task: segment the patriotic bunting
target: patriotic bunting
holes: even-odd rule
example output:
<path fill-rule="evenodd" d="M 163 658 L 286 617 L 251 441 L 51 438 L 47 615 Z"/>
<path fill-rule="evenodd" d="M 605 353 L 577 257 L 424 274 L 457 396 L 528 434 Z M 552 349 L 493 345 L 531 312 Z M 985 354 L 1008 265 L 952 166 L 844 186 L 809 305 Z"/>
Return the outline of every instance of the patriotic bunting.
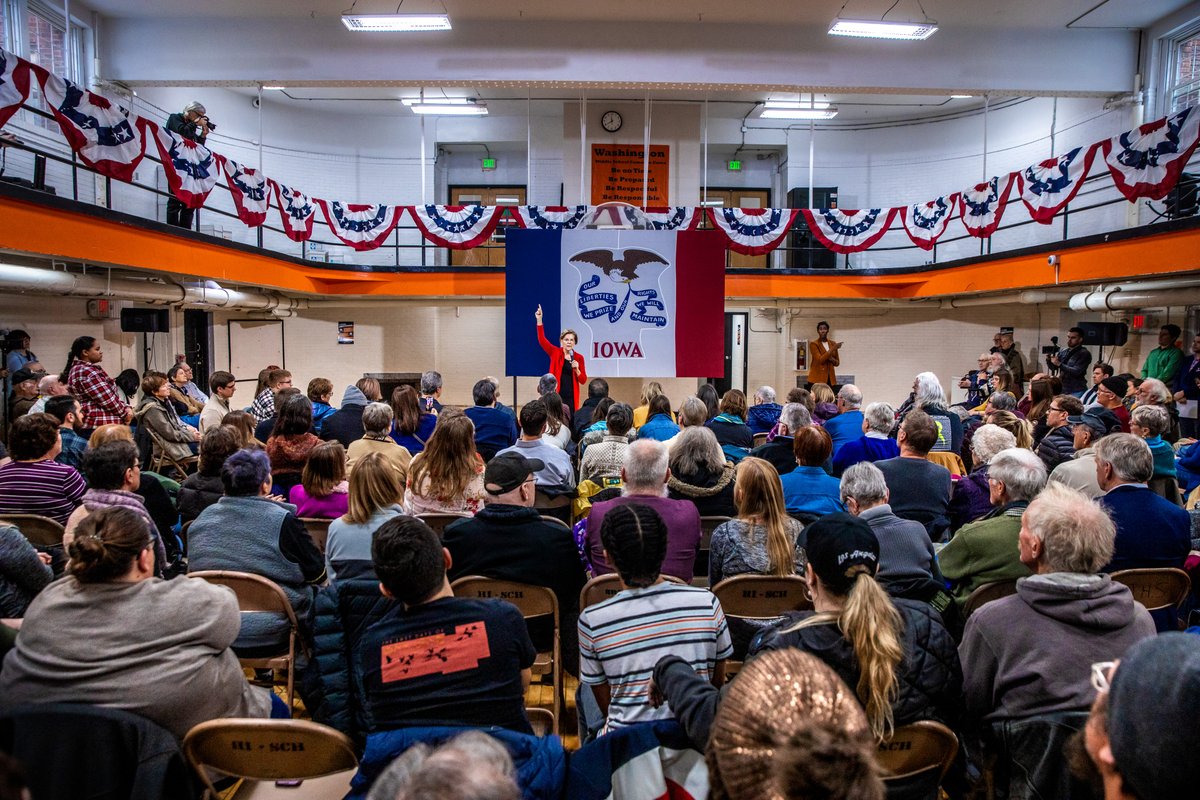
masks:
<path fill-rule="evenodd" d="M 344 204 L 337 201 L 328 202 L 321 199 L 314 199 L 323 211 L 330 229 L 339 240 L 356 250 L 363 251 L 377 248 L 386 240 L 396 226 L 403 211 L 403 207 L 397 206 L 366 204 Z"/>
<path fill-rule="evenodd" d="M 232 160 L 221 157 L 220 161 L 239 219 L 249 227 L 259 227 L 265 223 L 270 202 L 270 187 L 266 178 L 256 170 L 244 166 Z"/>
<path fill-rule="evenodd" d="M 1055 215 L 1075 197 L 1087 176 L 1098 145 L 1094 144 L 1086 148 L 1076 148 L 1061 156 L 1051 158 L 1022 170 L 1017 174 L 1018 190 L 1033 219 L 1041 224 L 1049 224 Z"/>
<path fill-rule="evenodd" d="M 953 214 L 958 199 L 957 194 L 940 197 L 931 201 L 906 206 L 899 209 L 904 228 L 910 239 L 915 245 L 924 250 L 931 250 L 945 232 Z"/>
<path fill-rule="evenodd" d="M 470 249 L 487 241 L 491 236 L 503 212 L 503 207 L 473 206 L 423 205 L 410 208 L 413 218 L 425 239 L 437 246 L 460 250 Z"/>
<path fill-rule="evenodd" d="M 30 86 L 30 66 L 28 62 L 0 48 L 0 127 L 5 124 L 28 98 Z"/>
<path fill-rule="evenodd" d="M 273 188 L 285 235 L 290 239 L 297 242 L 304 242 L 312 237 L 314 216 L 316 207 L 311 199 L 306 195 L 285 185 L 270 181 Z"/>
<path fill-rule="evenodd" d="M 857 210 L 822 209 L 804 209 L 803 214 L 814 236 L 832 251 L 842 254 L 858 252 L 869 248 L 885 234 L 893 222 L 897 209 L 884 209 L 876 208 Z"/>
<path fill-rule="evenodd" d="M 979 238 L 990 237 L 998 228 L 1014 182 L 1014 177 L 1011 173 L 1003 178 L 994 177 L 989 181 L 981 183 L 959 193 L 960 217 L 969 235 Z"/>
<path fill-rule="evenodd" d="M 169 188 L 178 200 L 191 209 L 201 208 L 215 185 L 219 176 L 219 168 L 216 155 L 205 146 L 184 138 L 176 133 L 143 118 L 139 118 L 140 123 L 157 146 Z"/>
<path fill-rule="evenodd" d="M 130 110 L 56 75 L 47 73 L 41 84 L 44 96 L 67 141 L 82 163 L 103 175 L 126 182 L 132 181 L 134 171 L 144 156 L 145 139 L 134 118 L 130 119 Z"/>
<path fill-rule="evenodd" d="M 1161 201 L 1174 188 L 1185 165 L 1191 157 L 1200 139 L 1200 112 L 1193 106 L 1169 117 L 1147 124 L 1106 141 L 1102 145 L 1104 158 L 1116 187 L 1131 202 L 1143 197 Z"/>
<path fill-rule="evenodd" d="M 728 241 L 728 247 L 736 252 L 748 255 L 761 255 L 772 251 L 780 244 L 790 229 L 797 211 L 793 209 L 744 209 L 728 208 L 716 209 L 706 208 L 709 220 L 714 227 L 724 233 Z"/>
<path fill-rule="evenodd" d="M 702 218 L 701 209 L 693 207 L 653 207 L 640 211 L 632 207 L 624 206 L 622 210 L 627 220 L 632 223 L 637 224 L 644 218 L 654 230 L 693 230 L 698 226 Z"/>
<path fill-rule="evenodd" d="M 554 206 L 516 206 L 518 220 L 523 228 L 537 228 L 547 230 L 565 230 L 574 229 L 587 215 L 589 208 L 586 204 L 572 207 Z"/>

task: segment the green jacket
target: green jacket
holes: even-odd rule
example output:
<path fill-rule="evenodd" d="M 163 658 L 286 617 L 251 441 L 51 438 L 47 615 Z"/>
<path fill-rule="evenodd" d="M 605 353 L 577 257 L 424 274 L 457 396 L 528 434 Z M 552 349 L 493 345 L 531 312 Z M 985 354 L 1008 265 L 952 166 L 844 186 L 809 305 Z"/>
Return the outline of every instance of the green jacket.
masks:
<path fill-rule="evenodd" d="M 957 605 L 961 608 L 973 590 L 986 583 L 1030 576 L 1031 572 L 1019 559 L 1018 536 L 1026 503 L 1014 503 L 994 511 L 994 515 L 963 526 L 938 554 L 938 562 L 944 578 L 952 584 L 951 592 Z"/>
<path fill-rule="evenodd" d="M 1183 361 L 1183 353 L 1179 348 L 1172 346 L 1170 347 L 1157 347 L 1149 353 L 1141 372 L 1142 378 L 1155 378 L 1162 381 L 1171 389 Z"/>

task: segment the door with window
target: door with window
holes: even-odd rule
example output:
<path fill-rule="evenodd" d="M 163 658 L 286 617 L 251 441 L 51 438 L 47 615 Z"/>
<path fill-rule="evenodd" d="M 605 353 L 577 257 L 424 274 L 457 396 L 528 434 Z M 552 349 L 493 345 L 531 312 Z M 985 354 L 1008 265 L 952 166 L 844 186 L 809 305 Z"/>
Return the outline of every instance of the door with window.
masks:
<path fill-rule="evenodd" d="M 504 212 L 491 238 L 483 244 L 471 250 L 451 250 L 451 266 L 505 266 L 505 233 L 508 228 L 519 225 L 517 218 L 511 209 Z M 450 187 L 450 205 L 516 206 L 526 204 L 526 188 L 522 186 L 492 187 Z"/>
<path fill-rule="evenodd" d="M 766 189 L 725 189 L 709 187 L 704 197 L 704 204 L 715 208 L 770 208 L 770 191 Z M 727 250 L 726 266 L 740 268 L 765 268 L 769 266 L 768 255 L 750 256 Z M 706 215 L 701 227 L 711 227 Z"/>

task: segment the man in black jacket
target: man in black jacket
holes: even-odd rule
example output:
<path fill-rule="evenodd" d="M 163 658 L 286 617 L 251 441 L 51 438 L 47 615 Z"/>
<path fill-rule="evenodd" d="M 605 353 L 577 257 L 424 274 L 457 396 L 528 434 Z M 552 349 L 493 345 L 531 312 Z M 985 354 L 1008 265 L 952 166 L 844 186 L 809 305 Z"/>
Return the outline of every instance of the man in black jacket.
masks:
<path fill-rule="evenodd" d="M 1064 393 L 1080 398 L 1087 389 L 1087 372 L 1092 360 L 1091 352 L 1083 347 L 1083 330 L 1077 327 L 1068 330 L 1067 347 L 1047 357 L 1047 363 L 1052 369 L 1056 368 L 1061 379 Z"/>
<path fill-rule="evenodd" d="M 357 385 L 350 385 L 345 390 L 340 408 L 326 419 L 322 427 L 321 438 L 326 441 L 338 441 L 347 449 L 351 443 L 363 437 L 364 431 L 362 416 L 368 402 L 366 396 Z"/>
<path fill-rule="evenodd" d="M 174 113 L 169 115 L 165 128 L 184 138 L 203 145 L 211 129 L 205 107 L 197 101 L 192 101 L 185 106 L 182 113 Z M 191 229 L 195 212 L 173 196 L 167 200 L 167 223 L 176 226 Z"/>
<path fill-rule="evenodd" d="M 583 434 L 583 430 L 591 424 L 594 411 L 599 402 L 609 395 L 609 384 L 602 378 L 593 378 L 588 385 L 588 396 L 578 410 L 574 411 L 571 424 L 573 440 L 578 442 Z"/>
<path fill-rule="evenodd" d="M 1075 452 L 1073 427 L 1069 422 L 1069 417 L 1082 415 L 1084 406 L 1079 399 L 1069 394 L 1061 394 L 1053 398 L 1046 416 L 1046 422 L 1050 429 L 1041 440 L 1037 447 L 1037 454 L 1046 466 L 1048 472 L 1053 470 L 1059 464 L 1073 459 Z"/>
<path fill-rule="evenodd" d="M 579 593 L 586 580 L 580 558 L 570 531 L 563 525 L 546 522 L 533 507 L 535 496 L 534 474 L 543 468 L 542 462 L 511 452 L 497 455 L 487 465 L 484 476 L 485 505 L 474 517 L 448 526 L 443 534 L 443 545 L 451 554 L 452 564 L 447 575 L 453 580 L 463 576 L 476 575 L 547 587 L 553 591 L 558 601 L 564 663 L 568 671 L 577 674 L 579 653 L 577 627 Z M 539 651 L 550 650 L 553 633 L 549 626 L 532 619 L 529 633 Z"/>

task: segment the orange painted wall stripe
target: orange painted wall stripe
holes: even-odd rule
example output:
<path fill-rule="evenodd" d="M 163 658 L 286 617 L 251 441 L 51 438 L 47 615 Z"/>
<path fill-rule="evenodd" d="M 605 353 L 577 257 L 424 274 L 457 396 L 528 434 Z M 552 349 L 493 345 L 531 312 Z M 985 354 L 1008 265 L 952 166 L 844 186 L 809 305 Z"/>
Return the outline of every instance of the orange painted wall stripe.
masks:
<path fill-rule="evenodd" d="M 176 273 L 185 276 L 320 295 L 354 295 L 405 298 L 452 296 L 503 298 L 504 274 L 453 271 L 385 273 L 358 273 L 298 264 L 263 253 L 250 252 L 105 219 L 0 196 L 0 249 L 90 263 Z M 839 299 L 926 298 L 965 293 L 1005 291 L 1053 286 L 1059 283 L 1099 282 L 1200 271 L 1200 227 L 1140 237 L 1071 247 L 1049 244 L 1042 253 L 1021 255 L 945 269 L 885 276 L 754 274 L 731 274 L 726 277 L 725 294 L 730 298 L 835 298 Z M 1045 260 L 1050 251 L 1060 255 L 1059 275 Z"/>

